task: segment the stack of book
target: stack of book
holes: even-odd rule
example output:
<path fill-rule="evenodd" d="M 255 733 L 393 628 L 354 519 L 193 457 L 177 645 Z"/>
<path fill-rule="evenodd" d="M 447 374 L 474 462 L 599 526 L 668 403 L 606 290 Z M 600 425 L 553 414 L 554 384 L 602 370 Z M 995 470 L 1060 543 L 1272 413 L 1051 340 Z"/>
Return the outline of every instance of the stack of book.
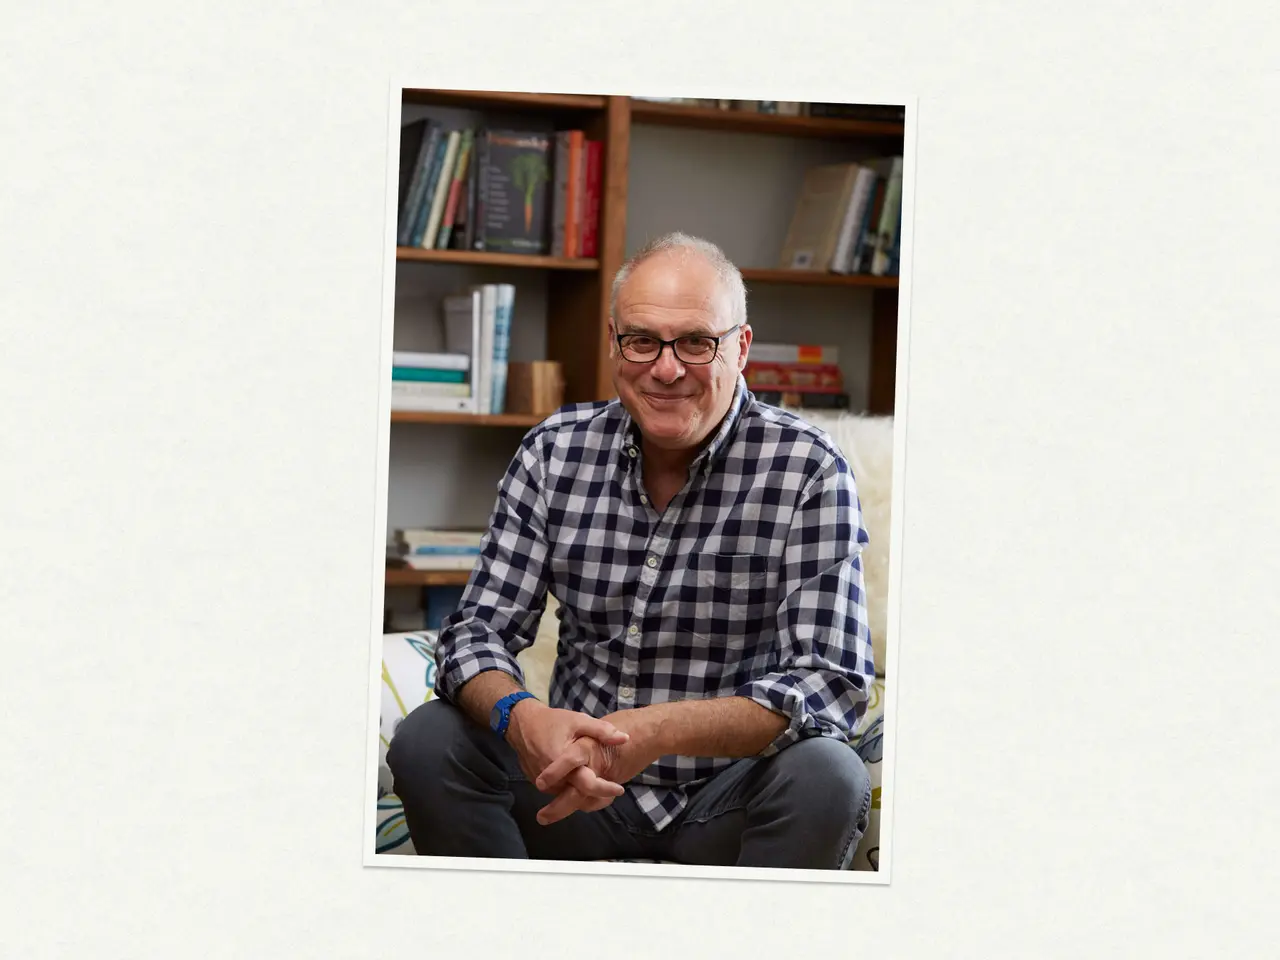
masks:
<path fill-rule="evenodd" d="M 903 159 L 899 156 L 853 163 L 824 165 L 808 170 L 781 254 L 780 268 L 790 270 L 810 270 L 843 274 L 898 275 Z"/>
<path fill-rule="evenodd" d="M 473 568 L 479 556 L 483 532 L 470 530 L 449 530 L 429 528 L 406 528 L 394 530 L 394 539 L 388 546 L 388 560 L 393 563 L 405 564 L 417 570 L 430 571 L 465 571 Z"/>
<path fill-rule="evenodd" d="M 838 349 L 833 346 L 755 343 L 751 345 L 748 362 L 743 372 L 748 387 L 759 401 L 779 406 L 815 409 L 849 409 L 849 398 L 844 389 L 842 373 L 838 365 Z"/>
<path fill-rule="evenodd" d="M 429 353 L 394 351 L 392 358 L 392 377 L 391 408 L 395 410 L 443 412 L 473 412 L 473 388 L 470 356 L 466 353 Z"/>
<path fill-rule="evenodd" d="M 444 353 L 413 353 L 396 351 L 393 355 L 391 410 L 483 414 L 500 414 L 505 411 L 511 326 L 516 288 L 511 284 L 483 284 L 471 286 L 466 292 L 444 297 L 441 306 Z"/>
<path fill-rule="evenodd" d="M 445 250 L 449 249 L 587 258 L 596 256 L 603 169 L 603 141 L 587 140 L 581 130 L 546 132 L 480 128 L 455 129 L 424 118 L 401 127 L 397 245 L 404 247 Z"/>

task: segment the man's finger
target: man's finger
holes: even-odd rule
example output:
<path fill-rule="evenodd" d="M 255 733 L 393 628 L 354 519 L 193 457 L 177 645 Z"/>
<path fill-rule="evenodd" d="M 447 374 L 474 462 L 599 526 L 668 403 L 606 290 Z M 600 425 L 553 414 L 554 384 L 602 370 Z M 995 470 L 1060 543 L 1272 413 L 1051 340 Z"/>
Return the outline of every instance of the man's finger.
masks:
<path fill-rule="evenodd" d="M 582 715 L 574 734 L 580 736 L 588 736 L 607 746 L 621 745 L 629 740 L 629 735 L 619 730 L 612 724 L 607 721 Z"/>
<path fill-rule="evenodd" d="M 571 745 L 568 749 L 546 767 L 536 779 L 535 785 L 539 791 L 546 793 L 555 793 L 564 779 L 576 769 L 582 768 L 589 760 L 586 749 L 578 745 Z"/>
<path fill-rule="evenodd" d="M 568 783 L 588 800 L 597 798 L 611 800 L 622 795 L 625 791 L 621 785 L 601 777 L 589 766 L 583 766 L 574 770 L 567 779 Z"/>
<path fill-rule="evenodd" d="M 582 799 L 575 789 L 569 788 L 560 794 L 537 812 L 537 821 L 544 826 L 552 824 L 567 817 L 580 808 Z"/>
<path fill-rule="evenodd" d="M 537 779 L 535 785 L 541 793 L 554 793 L 565 783 L 570 784 L 586 796 L 612 799 L 622 794 L 624 789 L 621 785 L 599 777 L 587 764 L 586 759 L 579 758 L 576 751 L 571 749 L 547 767 Z"/>

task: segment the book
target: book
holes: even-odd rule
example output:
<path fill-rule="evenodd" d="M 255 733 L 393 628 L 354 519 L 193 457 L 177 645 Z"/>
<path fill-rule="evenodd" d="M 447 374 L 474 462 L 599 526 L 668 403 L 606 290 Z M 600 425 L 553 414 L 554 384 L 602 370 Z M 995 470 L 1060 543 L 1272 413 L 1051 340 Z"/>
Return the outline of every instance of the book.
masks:
<path fill-rule="evenodd" d="M 427 389 L 438 385 L 401 381 L 392 381 L 390 407 L 392 411 L 419 412 L 473 413 L 474 399 L 468 390 L 467 396 L 450 396 L 435 390 Z"/>
<path fill-rule="evenodd" d="M 418 367 L 443 370 L 454 370 L 467 371 L 470 367 L 470 356 L 467 352 L 430 353 L 403 351 L 393 351 L 392 356 L 393 367 Z"/>
<path fill-rule="evenodd" d="M 774 363 L 751 360 L 745 366 L 743 373 L 747 385 L 752 389 L 787 389 L 823 392 L 839 392 L 843 390 L 843 377 L 839 367 L 831 364 L 801 363 Z"/>
<path fill-rule="evenodd" d="M 566 257 L 567 207 L 570 170 L 570 131 L 560 131 L 555 134 L 555 147 L 553 159 L 553 178 L 552 211 L 550 229 L 550 251 L 553 256 Z"/>
<path fill-rule="evenodd" d="M 762 343 L 757 341 L 752 343 L 748 355 L 749 362 L 783 364 L 805 363 L 838 366 L 838 347 L 821 345 Z"/>
<path fill-rule="evenodd" d="M 860 166 L 858 172 L 853 193 L 844 213 L 844 219 L 831 266 L 833 272 L 847 274 L 851 272 L 858 238 L 869 205 L 872 199 L 877 175 L 874 169 L 868 166 Z"/>
<path fill-rule="evenodd" d="M 568 156 L 564 205 L 566 219 L 565 226 L 564 257 L 576 257 L 579 246 L 578 235 L 580 228 L 576 215 L 578 186 L 583 159 L 582 154 L 583 132 L 579 130 L 568 131 Z"/>
<path fill-rule="evenodd" d="M 513 284 L 494 284 L 494 302 L 495 306 L 493 344 L 490 377 L 491 381 L 490 408 L 489 413 L 498 414 L 504 413 L 512 316 L 514 306 L 515 288 Z"/>
<path fill-rule="evenodd" d="M 471 545 L 478 548 L 484 536 L 484 531 L 476 529 L 462 529 L 427 527 L 416 528 L 415 527 L 396 528 L 393 534 L 393 543 L 399 548 L 407 549 L 414 546 L 429 545 Z"/>
<path fill-rule="evenodd" d="M 903 157 L 893 157 L 892 169 L 887 180 L 884 203 L 877 231 L 874 252 L 872 257 L 871 274 L 879 276 L 886 275 L 900 216 L 903 169 Z"/>
<path fill-rule="evenodd" d="M 803 180 L 801 191 L 783 246 L 780 262 L 781 269 L 829 271 L 837 245 L 844 212 L 856 183 L 858 164 L 847 163 L 823 165 L 810 168 Z"/>
<path fill-rule="evenodd" d="M 461 139 L 461 131 L 454 130 L 449 133 L 445 148 L 444 158 L 441 163 L 433 191 L 431 206 L 424 232 L 418 243 L 420 247 L 430 249 L 435 247 L 439 229 L 453 181 L 455 168 Z"/>
<path fill-rule="evenodd" d="M 863 220 L 860 239 L 854 254 L 850 272 L 854 274 L 863 274 L 870 273 L 871 261 L 875 246 L 876 231 L 883 207 L 886 190 L 886 177 L 878 176 L 872 201 L 867 210 Z"/>
<path fill-rule="evenodd" d="M 447 296 L 442 300 L 442 313 L 443 335 L 446 352 L 453 354 L 464 354 L 468 357 L 470 391 L 468 399 L 471 413 L 481 413 L 480 400 L 482 391 L 484 366 L 481 353 L 481 322 L 482 298 L 477 288 L 466 293 Z"/>
<path fill-rule="evenodd" d="M 584 184 L 585 194 L 582 211 L 581 235 L 582 239 L 580 256 L 594 259 L 598 254 L 598 235 L 603 175 L 603 142 L 598 140 L 586 141 L 586 158 Z"/>
<path fill-rule="evenodd" d="M 528 254 L 545 254 L 547 250 L 547 209 L 550 157 L 550 137 L 543 133 L 506 130 L 486 130 L 483 136 L 482 164 L 479 201 L 484 250 Z"/>
<path fill-rule="evenodd" d="M 846 410 L 850 408 L 850 399 L 847 393 L 796 391 L 759 390 L 752 392 L 757 401 L 774 406 L 800 408 L 834 410 Z"/>
<path fill-rule="evenodd" d="M 398 224 L 397 244 L 401 246 L 410 246 L 431 166 L 442 131 L 438 125 L 431 124 L 420 145 L 411 180 Z"/>
<path fill-rule="evenodd" d="M 449 369 L 438 369 L 426 367 L 407 367 L 393 366 L 392 371 L 393 380 L 420 382 L 466 384 L 466 371 Z"/>
<path fill-rule="evenodd" d="M 409 245 L 421 248 L 434 202 L 436 189 L 450 140 L 449 132 L 441 129 L 436 137 L 430 165 L 427 167 Z"/>
<path fill-rule="evenodd" d="M 418 120 L 402 126 L 400 132 L 399 177 L 397 210 L 400 215 L 400 223 L 403 224 L 403 215 L 422 145 L 426 137 L 429 126 L 427 120 Z"/>
<path fill-rule="evenodd" d="M 479 335 L 478 360 L 475 379 L 477 398 L 477 414 L 492 414 L 494 338 L 496 322 L 496 287 L 491 284 L 473 286 L 472 291 L 479 293 L 480 300 L 478 317 Z"/>
<path fill-rule="evenodd" d="M 460 140 L 457 159 L 436 243 L 436 249 L 449 249 L 452 231 L 462 202 L 474 139 L 474 131 L 469 129 L 462 132 Z"/>
<path fill-rule="evenodd" d="M 392 384 L 397 388 L 398 399 L 414 401 L 431 398 L 457 398 L 471 401 L 471 384 L 464 382 L 448 382 L 395 379 Z M 455 405 L 450 404 L 448 408 L 453 409 Z"/>

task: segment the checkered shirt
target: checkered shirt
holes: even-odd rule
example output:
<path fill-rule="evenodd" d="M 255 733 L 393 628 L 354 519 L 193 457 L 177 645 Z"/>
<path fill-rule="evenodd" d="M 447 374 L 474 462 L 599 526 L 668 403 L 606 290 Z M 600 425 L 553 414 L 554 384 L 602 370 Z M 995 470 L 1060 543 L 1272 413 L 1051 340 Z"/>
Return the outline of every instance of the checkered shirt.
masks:
<path fill-rule="evenodd" d="M 731 412 L 691 466 L 688 483 L 659 515 L 645 493 L 639 429 L 617 400 L 566 406 L 528 433 L 501 482 L 491 524 L 458 610 L 444 621 L 439 635 L 437 693 L 446 700 L 480 672 L 498 668 L 524 683 L 516 654 L 533 644 L 548 588 L 561 604 L 558 654 L 549 691 L 550 704 L 600 717 L 614 711 L 674 700 L 731 696 L 747 697 L 790 721 L 760 755 L 768 756 L 806 737 L 849 739 L 863 714 L 875 675 L 859 553 L 868 541 L 851 469 L 829 435 L 792 414 L 757 401 L 739 376 Z M 734 760 L 666 755 L 626 784 L 634 800 L 659 831 L 678 815 L 698 786 L 729 766 Z"/>

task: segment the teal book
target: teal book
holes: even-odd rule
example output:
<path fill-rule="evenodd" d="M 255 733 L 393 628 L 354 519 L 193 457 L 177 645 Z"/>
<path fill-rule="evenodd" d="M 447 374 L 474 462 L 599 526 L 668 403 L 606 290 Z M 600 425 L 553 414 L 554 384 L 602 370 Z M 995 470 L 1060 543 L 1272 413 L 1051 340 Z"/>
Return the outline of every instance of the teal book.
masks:
<path fill-rule="evenodd" d="M 446 383 L 466 383 L 466 372 L 461 370 L 452 370 L 431 368 L 392 366 L 392 379 L 403 381 Z"/>

